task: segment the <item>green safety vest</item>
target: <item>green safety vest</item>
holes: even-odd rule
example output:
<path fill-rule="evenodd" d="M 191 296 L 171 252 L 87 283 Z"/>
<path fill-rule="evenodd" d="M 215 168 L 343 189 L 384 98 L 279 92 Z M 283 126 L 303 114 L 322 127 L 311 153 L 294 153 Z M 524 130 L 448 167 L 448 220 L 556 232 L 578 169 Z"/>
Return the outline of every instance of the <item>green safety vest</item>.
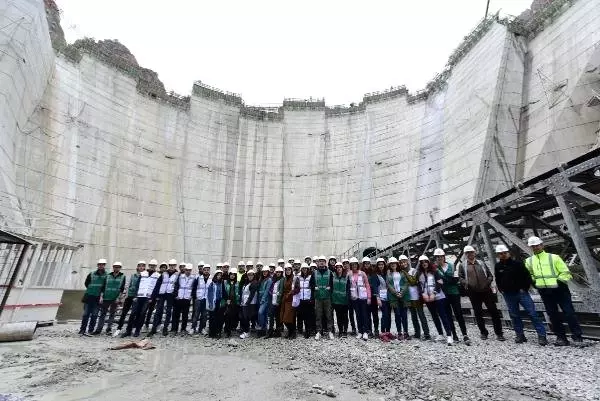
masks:
<path fill-rule="evenodd" d="M 565 263 L 560 256 L 542 251 L 541 253 L 531 256 L 525 260 L 525 264 L 534 281 L 536 288 L 557 288 L 559 281 L 566 282 L 573 278 Z"/>
<path fill-rule="evenodd" d="M 131 276 L 128 289 L 128 294 L 127 292 L 128 297 L 136 297 L 137 295 L 138 284 L 141 276 L 140 273 L 135 272 L 132 276 Z"/>
<path fill-rule="evenodd" d="M 319 300 L 323 300 L 330 299 L 332 291 L 326 289 L 330 283 L 330 278 L 332 273 L 327 269 L 323 275 L 319 269 L 314 272 L 315 282 L 315 299 Z"/>
<path fill-rule="evenodd" d="M 344 274 L 340 277 L 334 274 L 333 281 L 332 304 L 341 305 L 348 305 L 348 300 L 347 289 L 348 277 Z"/>
<path fill-rule="evenodd" d="M 119 297 L 120 293 L 120 289 L 122 284 L 125 279 L 124 273 L 119 273 L 116 277 L 111 273 L 106 276 L 106 282 L 103 297 L 104 301 L 114 301 Z"/>
<path fill-rule="evenodd" d="M 85 295 L 99 297 L 106 278 L 106 274 L 98 274 L 98 270 L 90 274 L 91 280 L 86 290 Z"/>
<path fill-rule="evenodd" d="M 239 290 L 239 285 L 237 281 L 233 286 L 234 299 L 230 299 L 231 290 L 232 284 L 228 281 L 227 281 L 223 284 L 225 284 L 225 294 L 223 294 L 223 298 L 226 302 L 226 300 L 231 300 L 232 302 L 230 303 L 237 305 L 241 304 L 240 303 L 239 294 L 238 288 Z"/>

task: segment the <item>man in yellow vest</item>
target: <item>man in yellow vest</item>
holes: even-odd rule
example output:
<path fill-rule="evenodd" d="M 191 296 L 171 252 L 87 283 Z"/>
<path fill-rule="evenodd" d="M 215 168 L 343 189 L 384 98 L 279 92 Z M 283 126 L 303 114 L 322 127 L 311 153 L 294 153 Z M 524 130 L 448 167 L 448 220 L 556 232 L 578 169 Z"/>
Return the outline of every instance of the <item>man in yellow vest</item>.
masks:
<path fill-rule="evenodd" d="M 572 279 L 572 275 L 565 263 L 559 255 L 549 253 L 544 250 L 543 241 L 538 237 L 533 236 L 528 239 L 528 245 L 533 250 L 533 255 L 525 260 L 525 265 L 532 277 L 534 285 L 537 289 L 541 297 L 550 320 L 553 330 L 558 338 L 554 345 L 559 346 L 564 346 L 569 344 L 566 336 L 566 332 L 563 324 L 563 320 L 559 313 L 558 308 L 560 306 L 571 332 L 573 341 L 578 342 L 582 342 L 582 330 L 576 318 L 568 285 L 568 281 Z"/>

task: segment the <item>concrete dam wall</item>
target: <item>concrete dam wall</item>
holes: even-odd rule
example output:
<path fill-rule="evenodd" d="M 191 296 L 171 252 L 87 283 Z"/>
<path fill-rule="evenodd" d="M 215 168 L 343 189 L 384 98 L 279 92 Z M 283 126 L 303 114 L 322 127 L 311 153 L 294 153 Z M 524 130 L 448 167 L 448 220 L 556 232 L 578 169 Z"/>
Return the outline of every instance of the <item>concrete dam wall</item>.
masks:
<path fill-rule="evenodd" d="M 190 100 L 170 101 L 141 89 L 137 78 L 88 51 L 75 59 L 53 49 L 50 35 L 56 23 L 41 0 L 0 0 L 0 148 L 0 228 L 32 238 L 78 246 L 74 266 L 91 266 L 98 257 L 121 260 L 129 269 L 139 260 L 175 258 L 193 263 L 248 259 L 268 261 L 282 256 L 299 258 L 309 254 L 340 254 L 360 241 L 367 246 L 384 247 L 412 233 L 588 151 L 597 144 L 600 110 L 591 100 L 600 90 L 600 0 L 564 2 L 534 31 L 520 32 L 513 23 L 493 18 L 480 24 L 457 50 L 444 73 L 427 91 L 411 95 L 402 88 L 365 96 L 360 104 L 346 109 L 330 108 L 321 100 L 287 100 L 276 110 L 248 107 L 239 97 L 196 83 Z"/>

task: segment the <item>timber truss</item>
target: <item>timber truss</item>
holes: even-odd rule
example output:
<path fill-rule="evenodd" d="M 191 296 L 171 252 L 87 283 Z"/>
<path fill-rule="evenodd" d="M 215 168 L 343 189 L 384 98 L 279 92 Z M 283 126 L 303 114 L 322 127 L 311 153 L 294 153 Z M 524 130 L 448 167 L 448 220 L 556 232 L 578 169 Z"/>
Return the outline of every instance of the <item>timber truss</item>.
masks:
<path fill-rule="evenodd" d="M 598 270 L 600 263 L 600 169 L 600 149 L 596 149 L 535 178 L 519 184 L 514 188 L 499 194 L 453 216 L 418 232 L 378 252 L 375 256 L 397 256 L 405 253 L 414 263 L 420 254 L 431 254 L 436 247 L 443 248 L 448 255 L 454 255 L 461 260 L 463 247 L 468 244 L 475 246 L 479 253 L 493 267 L 495 260 L 494 245 L 506 244 L 514 256 L 524 258 L 532 253 L 525 241 L 529 236 L 534 235 L 543 238 L 547 251 L 561 255 L 570 267 L 575 279 L 573 285 L 583 304 L 580 310 L 595 313 L 600 312 L 600 277 Z"/>

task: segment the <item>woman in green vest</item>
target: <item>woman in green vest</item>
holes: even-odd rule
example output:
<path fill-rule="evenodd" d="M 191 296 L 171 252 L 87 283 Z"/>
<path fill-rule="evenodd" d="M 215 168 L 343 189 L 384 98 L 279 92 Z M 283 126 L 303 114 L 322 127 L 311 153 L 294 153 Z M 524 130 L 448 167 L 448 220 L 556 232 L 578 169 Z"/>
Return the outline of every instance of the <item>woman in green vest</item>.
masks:
<path fill-rule="evenodd" d="M 350 285 L 347 274 L 344 272 L 344 268 L 342 262 L 335 262 L 335 274 L 333 275 L 332 296 L 332 306 L 336 316 L 338 328 L 338 337 L 347 337 L 348 327 L 348 309 Z"/>
<path fill-rule="evenodd" d="M 99 259 L 97 265 L 97 270 L 87 275 L 85 282 L 86 289 L 82 301 L 84 305 L 84 310 L 80 327 L 79 335 L 92 335 L 93 332 L 96 325 L 102 291 L 106 276 L 105 268 L 106 264 L 106 259 Z"/>
<path fill-rule="evenodd" d="M 141 276 L 141 272 L 145 271 L 146 267 L 146 261 L 139 261 L 136 268 L 136 272 L 131 275 L 128 286 L 127 295 L 123 304 L 117 328 L 113 336 L 117 338 L 120 334 L 125 322 L 126 317 L 132 306 L 133 302 L 137 295 L 138 285 Z M 156 260 L 152 260 L 149 262 L 156 264 L 157 262 Z"/>
<path fill-rule="evenodd" d="M 122 263 L 116 261 L 113 265 L 113 272 L 107 275 L 106 276 L 103 291 L 103 300 L 101 306 L 98 324 L 93 334 L 95 335 L 99 335 L 103 329 L 107 311 L 109 314 L 109 318 L 107 323 L 106 334 L 108 335 L 112 335 L 112 327 L 117 308 L 120 295 L 124 293 L 125 285 L 125 277 L 123 273 L 121 273 Z"/>
<path fill-rule="evenodd" d="M 235 266 L 229 269 L 228 279 L 224 281 L 225 293 L 223 298 L 226 304 L 224 322 L 225 320 L 224 332 L 226 337 L 230 337 L 233 331 L 237 329 L 239 318 L 239 306 L 240 302 L 239 295 L 239 285 L 237 280 L 238 276 L 238 270 Z"/>

